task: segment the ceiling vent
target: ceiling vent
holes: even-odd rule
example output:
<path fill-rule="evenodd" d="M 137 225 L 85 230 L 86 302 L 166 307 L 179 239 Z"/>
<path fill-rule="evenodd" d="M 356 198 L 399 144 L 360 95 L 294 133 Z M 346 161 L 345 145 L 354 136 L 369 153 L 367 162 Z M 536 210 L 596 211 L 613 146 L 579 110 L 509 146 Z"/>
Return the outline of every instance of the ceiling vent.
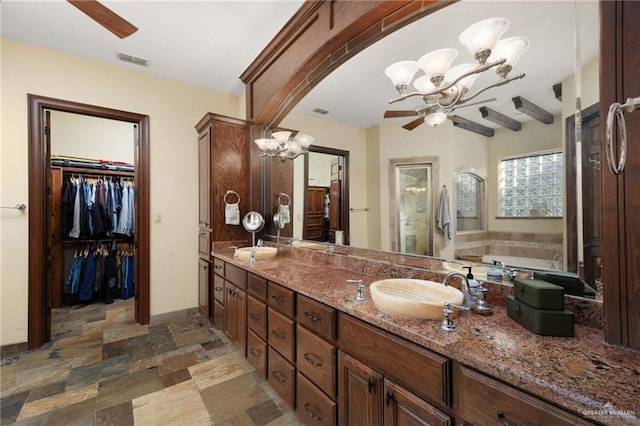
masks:
<path fill-rule="evenodd" d="M 117 58 L 123 61 L 142 66 L 147 66 L 148 61 L 145 59 L 126 54 L 122 53 L 119 53 Z"/>
<path fill-rule="evenodd" d="M 316 108 L 312 110 L 314 112 L 322 115 L 326 115 L 331 111 L 320 108 Z"/>

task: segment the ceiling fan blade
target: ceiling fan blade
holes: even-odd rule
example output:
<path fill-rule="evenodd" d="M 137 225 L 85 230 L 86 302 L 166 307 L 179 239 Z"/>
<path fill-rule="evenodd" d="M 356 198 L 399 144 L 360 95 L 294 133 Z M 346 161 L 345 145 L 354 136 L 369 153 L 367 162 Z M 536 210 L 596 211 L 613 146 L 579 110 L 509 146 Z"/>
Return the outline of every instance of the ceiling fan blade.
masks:
<path fill-rule="evenodd" d="M 121 39 L 125 38 L 136 32 L 139 29 L 127 21 L 96 0 L 66 0 L 70 3 L 98 23 Z"/>
<path fill-rule="evenodd" d="M 419 117 L 419 118 L 408 123 L 402 126 L 405 129 L 410 131 L 414 129 L 424 123 L 424 119 L 423 117 Z"/>
<path fill-rule="evenodd" d="M 417 115 L 417 114 L 415 110 L 386 110 L 384 114 L 384 118 L 389 118 L 404 117 L 413 116 Z"/>

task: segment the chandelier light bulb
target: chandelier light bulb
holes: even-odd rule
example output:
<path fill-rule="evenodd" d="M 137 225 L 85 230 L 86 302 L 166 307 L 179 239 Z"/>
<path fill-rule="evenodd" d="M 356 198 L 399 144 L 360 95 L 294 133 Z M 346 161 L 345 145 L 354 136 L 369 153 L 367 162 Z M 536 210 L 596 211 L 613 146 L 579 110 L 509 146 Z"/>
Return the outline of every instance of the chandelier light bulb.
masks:
<path fill-rule="evenodd" d="M 419 67 L 417 61 L 401 61 L 390 65 L 385 70 L 385 75 L 390 78 L 394 86 L 401 92 L 405 90 L 412 80 Z"/>
<path fill-rule="evenodd" d="M 506 60 L 503 65 L 515 66 L 518 61 L 524 52 L 528 49 L 529 43 L 527 39 L 523 37 L 509 37 L 498 41 L 489 58 L 489 61 L 495 61 L 503 58 Z"/>
<path fill-rule="evenodd" d="M 477 67 L 477 64 L 471 63 L 467 63 L 461 64 L 452 67 L 446 75 L 446 81 L 452 82 L 464 74 L 469 72 L 473 70 Z M 470 89 L 473 84 L 480 75 L 481 74 L 475 73 L 467 76 L 461 79 L 458 84 L 464 88 Z"/>
<path fill-rule="evenodd" d="M 298 134 L 295 138 L 303 149 L 308 149 L 308 148 L 315 140 L 312 136 L 304 134 Z"/>
<path fill-rule="evenodd" d="M 423 69 L 428 79 L 432 79 L 433 76 L 444 75 L 449 69 L 452 63 L 458 55 L 458 51 L 456 49 L 448 48 L 444 48 L 433 51 L 421 57 L 418 61 L 419 66 Z"/>

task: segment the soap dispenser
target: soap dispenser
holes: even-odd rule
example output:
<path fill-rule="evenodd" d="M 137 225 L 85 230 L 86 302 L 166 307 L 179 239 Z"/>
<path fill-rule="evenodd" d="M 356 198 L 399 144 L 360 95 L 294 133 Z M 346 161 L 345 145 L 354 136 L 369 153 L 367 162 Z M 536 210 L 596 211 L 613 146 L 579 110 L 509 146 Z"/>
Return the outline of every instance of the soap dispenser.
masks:
<path fill-rule="evenodd" d="M 463 268 L 468 270 L 468 272 L 466 276 L 468 282 L 469 292 L 471 295 L 476 296 L 480 287 L 480 286 L 479 282 L 475 279 L 472 273 L 472 266 L 466 266 Z"/>

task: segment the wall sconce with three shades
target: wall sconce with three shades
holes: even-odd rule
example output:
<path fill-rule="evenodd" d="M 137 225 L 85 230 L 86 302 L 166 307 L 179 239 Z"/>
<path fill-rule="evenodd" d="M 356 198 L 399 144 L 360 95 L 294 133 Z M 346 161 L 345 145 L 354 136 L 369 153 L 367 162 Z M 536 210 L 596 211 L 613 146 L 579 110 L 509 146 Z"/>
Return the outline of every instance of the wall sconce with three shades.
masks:
<path fill-rule="evenodd" d="M 304 134 L 297 134 L 293 137 L 290 136 L 292 132 L 286 131 L 272 133 L 272 138 L 268 139 L 256 139 L 255 142 L 261 151 L 261 157 L 279 157 L 283 162 L 289 159 L 294 159 L 301 155 L 309 153 L 308 149 L 315 139 L 311 136 Z"/>

